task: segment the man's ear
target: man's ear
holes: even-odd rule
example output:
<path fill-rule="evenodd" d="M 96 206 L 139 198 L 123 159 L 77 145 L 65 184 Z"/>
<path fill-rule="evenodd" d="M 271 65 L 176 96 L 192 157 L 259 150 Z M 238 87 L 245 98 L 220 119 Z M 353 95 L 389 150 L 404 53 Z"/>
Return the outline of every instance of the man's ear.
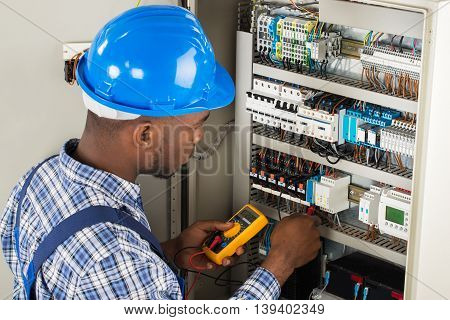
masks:
<path fill-rule="evenodd" d="M 143 122 L 145 123 L 140 123 L 135 126 L 133 133 L 133 143 L 134 143 L 136 147 L 140 148 L 145 149 L 152 147 L 156 141 L 156 133 L 154 129 L 154 126 L 149 122 Z"/>

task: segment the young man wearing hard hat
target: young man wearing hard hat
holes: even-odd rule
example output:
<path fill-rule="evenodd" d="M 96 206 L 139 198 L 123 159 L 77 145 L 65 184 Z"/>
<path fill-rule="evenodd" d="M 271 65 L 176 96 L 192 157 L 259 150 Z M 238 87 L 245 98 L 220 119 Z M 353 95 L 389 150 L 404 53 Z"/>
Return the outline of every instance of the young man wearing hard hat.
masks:
<path fill-rule="evenodd" d="M 187 161 L 203 135 L 202 126 L 211 110 L 229 105 L 234 97 L 234 86 L 228 73 L 215 60 L 213 49 L 196 17 L 184 8 L 168 6 L 144 6 L 127 11 L 111 21 L 100 30 L 87 53 L 82 56 L 77 66 L 77 80 L 82 90 L 84 103 L 88 110 L 86 126 L 81 139 L 72 139 L 65 143 L 59 154 L 40 163 L 25 174 L 13 190 L 1 219 L 0 230 L 4 255 L 14 274 L 14 299 L 183 299 L 184 284 L 172 264 L 186 269 L 192 250 L 181 250 L 188 247 L 199 247 L 212 231 L 229 229 L 231 225 L 217 221 L 199 221 L 186 229 L 176 238 L 160 244 L 152 234 L 143 209 L 139 186 L 134 183 L 140 173 L 168 177 Z M 232 296 L 237 299 L 274 299 L 279 298 L 280 288 L 295 268 L 303 265 L 315 257 L 320 246 L 318 232 L 311 217 L 292 216 L 281 220 L 271 236 L 272 247 L 268 257 Z M 195 264 L 212 270 L 213 264 L 203 257 Z M 230 265 L 236 257 L 224 258 L 223 265 Z M 238 248 L 237 255 L 243 254 L 243 248 Z"/>

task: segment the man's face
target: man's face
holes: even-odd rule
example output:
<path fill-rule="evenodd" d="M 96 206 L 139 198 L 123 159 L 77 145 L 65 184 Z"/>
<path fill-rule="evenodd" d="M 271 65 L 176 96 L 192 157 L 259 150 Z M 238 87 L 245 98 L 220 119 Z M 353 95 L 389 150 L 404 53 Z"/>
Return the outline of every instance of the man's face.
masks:
<path fill-rule="evenodd" d="M 141 169 L 141 173 L 151 174 L 158 177 L 166 178 L 171 176 L 179 169 L 181 165 L 187 163 L 194 151 L 195 146 L 203 137 L 204 132 L 202 127 L 209 115 L 209 111 L 205 111 L 192 114 L 174 117 L 153 118 L 151 129 L 151 147 L 140 150 L 141 155 L 137 158 L 143 163 L 139 166 Z"/>

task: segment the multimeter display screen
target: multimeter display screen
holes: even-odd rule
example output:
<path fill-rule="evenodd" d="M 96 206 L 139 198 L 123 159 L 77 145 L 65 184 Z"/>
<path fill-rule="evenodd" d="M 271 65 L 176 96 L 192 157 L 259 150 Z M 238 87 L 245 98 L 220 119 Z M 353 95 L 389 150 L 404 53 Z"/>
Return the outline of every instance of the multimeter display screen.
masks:
<path fill-rule="evenodd" d="M 220 235 L 220 242 L 211 249 L 214 253 L 218 253 L 232 241 L 236 237 L 256 220 L 259 218 L 259 215 L 252 211 L 247 209 L 244 209 L 232 218 L 230 221 L 236 223 L 240 224 L 240 230 L 237 234 L 230 238 L 224 237 L 222 232 L 215 232 L 206 240 L 205 244 L 209 247 L 216 237 Z"/>
<path fill-rule="evenodd" d="M 258 217 L 258 215 L 252 211 L 245 209 L 242 211 L 231 220 L 241 223 L 241 225 L 246 224 L 244 225 L 249 225 L 255 221 Z"/>

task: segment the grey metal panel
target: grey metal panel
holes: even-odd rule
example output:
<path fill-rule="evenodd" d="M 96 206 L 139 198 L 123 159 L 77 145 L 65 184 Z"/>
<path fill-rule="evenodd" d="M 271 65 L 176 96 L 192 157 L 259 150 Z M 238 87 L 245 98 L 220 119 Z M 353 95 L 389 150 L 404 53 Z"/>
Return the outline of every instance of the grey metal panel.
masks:
<path fill-rule="evenodd" d="M 237 211 L 241 207 L 249 201 L 249 196 L 248 169 L 250 165 L 251 135 L 251 116 L 245 111 L 246 92 L 250 90 L 252 85 L 252 70 L 253 48 L 253 35 L 247 32 L 237 31 L 237 37 L 236 60 L 236 76 L 235 123 L 236 129 L 233 137 L 234 139 L 233 196 L 233 211 Z"/>
<path fill-rule="evenodd" d="M 237 211 L 245 204 L 249 202 L 250 196 L 248 169 L 250 166 L 251 134 L 251 116 L 245 110 L 246 92 L 250 90 L 252 86 L 253 37 L 250 32 L 237 31 L 236 62 L 236 83 L 235 114 L 235 125 L 236 129 L 233 135 L 233 158 L 233 212 Z M 245 280 L 249 272 L 248 265 L 240 265 L 232 269 L 231 276 L 234 279 Z M 245 257 L 240 259 L 244 261 Z"/>
<path fill-rule="evenodd" d="M 195 166 L 190 167 L 189 185 L 190 189 L 190 201 L 195 201 L 195 204 L 189 203 L 190 221 L 211 219 L 223 221 L 229 218 L 232 213 L 233 178 L 232 171 L 233 159 L 232 136 L 228 135 L 215 154 L 206 160 L 196 161 Z M 197 0 L 191 2 L 191 6 L 195 7 L 195 11 L 202 24 L 203 28 L 213 45 L 216 59 L 230 74 L 234 79 L 235 73 L 236 46 L 237 5 L 240 0 L 211 0 L 205 1 Z M 189 296 L 195 299 L 220 299 L 229 298 L 229 287 L 219 287 L 214 285 L 214 280 L 202 276 L 195 286 L 195 291 Z M 212 111 L 205 126 L 218 128 L 223 124 L 227 123 L 234 118 L 234 111 L 233 106 Z M 206 134 L 213 132 L 214 137 L 217 130 L 206 130 L 204 141 L 214 141 Z M 220 268 L 212 274 L 218 275 Z"/>
<path fill-rule="evenodd" d="M 169 209 L 170 180 L 166 179 L 161 179 L 148 175 L 139 175 L 136 182 L 141 186 L 141 193 L 144 209 L 152 231 L 158 239 L 158 240 L 162 242 L 170 239 Z"/>
<path fill-rule="evenodd" d="M 423 34 L 424 20 L 423 14 L 418 12 L 402 10 L 380 6 L 364 4 L 345 0 L 320 0 L 319 5 L 319 9 L 320 21 L 336 24 L 344 25 L 367 30 L 373 30 L 377 32 L 382 32 L 422 39 Z"/>
<path fill-rule="evenodd" d="M 417 112 L 417 107 L 418 103 L 416 101 L 410 100 L 375 92 L 349 85 L 333 82 L 331 81 L 293 72 L 254 63 L 253 68 L 254 74 L 279 80 L 318 90 L 322 90 L 327 92 L 344 96 L 351 98 L 385 106 L 401 111 L 415 113 Z"/>
<path fill-rule="evenodd" d="M 410 179 L 393 174 L 345 160 L 340 160 L 337 164 L 332 165 L 325 159 L 307 149 L 259 135 L 253 133 L 253 143 L 265 147 L 281 152 L 297 156 L 310 161 L 330 166 L 348 173 L 366 177 L 370 179 L 408 190 L 411 190 L 412 186 L 412 180 Z"/>
<path fill-rule="evenodd" d="M 406 265 L 406 255 L 388 249 L 369 242 L 361 239 L 355 238 L 346 234 L 325 226 L 319 226 L 319 230 L 322 237 L 345 245 L 366 253 L 397 264 L 404 266 Z M 276 209 L 269 207 L 257 202 L 252 201 L 251 204 L 253 205 L 270 218 L 278 220 L 278 213 Z M 280 211 L 282 218 L 288 215 L 286 212 Z"/>
<path fill-rule="evenodd" d="M 178 171 L 175 175 L 170 178 L 170 184 L 169 182 L 170 190 L 170 237 L 171 239 L 176 237 L 180 234 L 181 230 L 181 177 Z"/>

